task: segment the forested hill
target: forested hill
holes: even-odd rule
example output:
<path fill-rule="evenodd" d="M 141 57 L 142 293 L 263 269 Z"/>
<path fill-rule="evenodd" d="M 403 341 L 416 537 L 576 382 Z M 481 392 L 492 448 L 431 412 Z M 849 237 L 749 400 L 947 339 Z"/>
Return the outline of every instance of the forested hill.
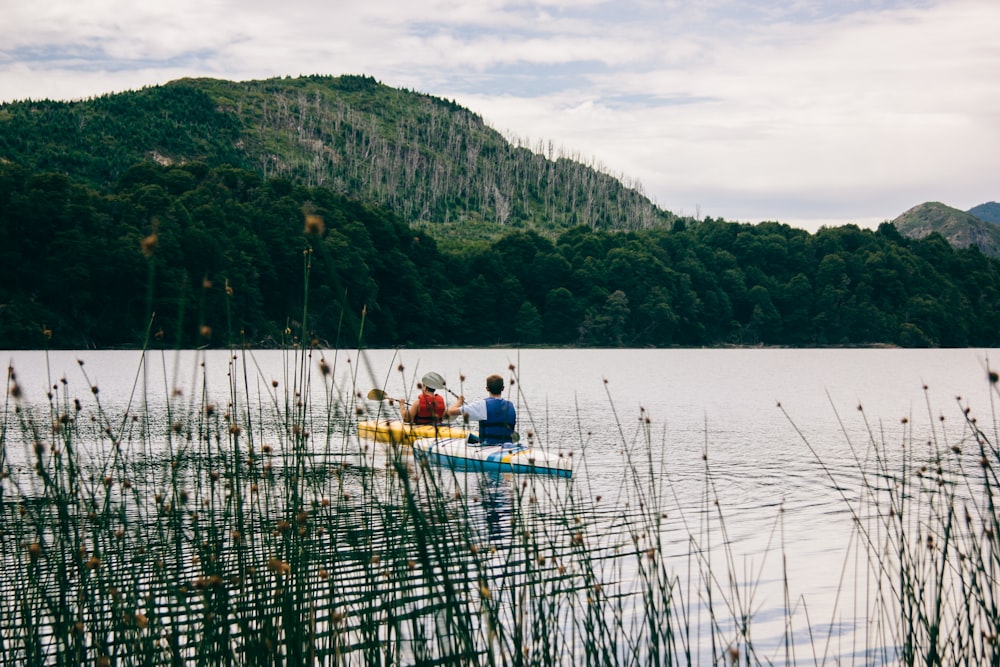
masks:
<path fill-rule="evenodd" d="M 658 209 L 638 190 L 580 162 L 511 143 L 466 109 L 432 96 L 389 88 L 367 77 L 347 76 L 236 82 L 190 80 L 77 102 L 27 101 L 0 105 L 0 348 L 165 347 L 306 344 L 345 346 L 518 345 L 644 346 L 795 345 L 999 346 L 1000 262 L 973 249 L 955 249 L 939 234 L 906 239 L 889 223 L 874 231 L 848 226 L 809 233 L 776 223 L 748 224 L 680 219 Z M 460 234 L 440 243 L 443 227 Z"/>
<path fill-rule="evenodd" d="M 597 229 L 643 229 L 670 222 L 674 216 L 655 207 L 639 188 L 538 144 L 533 150 L 509 141 L 469 110 L 437 97 L 387 87 L 365 76 L 311 76 L 243 82 L 187 78 L 164 85 L 74 102 L 26 101 L 0 105 L 0 159 L 37 172 L 58 172 L 98 190 L 114 185 L 132 165 L 145 160 L 174 166 L 198 161 L 212 167 L 228 165 L 256 173 L 263 179 L 284 178 L 298 185 L 324 188 L 394 212 L 406 222 L 426 222 L 465 232 L 486 228 L 490 237 L 507 229 L 533 229 L 549 236 L 578 224 Z"/>
<path fill-rule="evenodd" d="M 191 162 L 179 167 L 144 162 L 125 170 L 110 190 L 83 185 L 66 175 L 0 162 L 0 348 L 260 346 L 313 343 L 341 347 L 527 344 L 603 346 L 821 345 L 1000 346 L 1000 263 L 974 249 L 954 249 L 939 234 L 908 240 L 887 222 L 875 231 L 849 226 L 822 229 L 814 234 L 777 223 L 739 224 L 719 220 L 677 221 L 673 226 L 614 232 L 578 225 L 551 239 L 530 231 L 513 231 L 495 241 L 448 251 L 392 213 L 281 177 L 264 180 L 256 170 Z"/>

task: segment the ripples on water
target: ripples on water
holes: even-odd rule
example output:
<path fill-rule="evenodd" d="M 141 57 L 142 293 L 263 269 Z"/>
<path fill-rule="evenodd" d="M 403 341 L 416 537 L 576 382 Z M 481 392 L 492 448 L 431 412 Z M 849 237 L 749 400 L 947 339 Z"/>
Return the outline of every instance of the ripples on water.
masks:
<path fill-rule="evenodd" d="M 395 462 L 356 441 L 354 421 L 392 411 L 386 404 L 359 400 L 370 386 L 386 387 L 393 396 L 413 395 L 412 379 L 430 368 L 444 372 L 451 386 L 474 397 L 473 379 L 515 364 L 521 429 L 546 447 L 574 453 L 574 479 L 532 481 L 532 526 L 542 538 L 546 563 L 572 562 L 574 522 L 586 526 L 594 565 L 608 582 L 638 582 L 641 559 L 617 557 L 641 543 L 656 544 L 688 608 L 693 634 L 706 639 L 716 634 L 738 642 L 740 614 L 751 616 L 756 646 L 766 662 L 783 663 L 787 653 L 832 655 L 845 662 L 879 663 L 893 653 L 866 636 L 864 608 L 845 607 L 840 597 L 866 583 L 858 525 L 869 527 L 880 519 L 879 503 L 941 454 L 925 443 L 940 437 L 940 451 L 968 438 L 958 419 L 946 443 L 935 405 L 926 418 L 921 391 L 889 395 L 883 388 L 894 380 L 865 350 L 852 372 L 805 381 L 839 365 L 820 353 L 818 361 L 795 350 L 793 361 L 771 351 L 734 355 L 719 351 L 610 353 L 477 351 L 376 351 L 363 356 L 337 352 L 335 380 L 318 375 L 305 394 L 288 371 L 285 353 L 255 353 L 251 362 L 225 353 L 208 353 L 143 369 L 131 353 L 80 353 L 90 374 L 86 383 L 74 375 L 71 355 L 43 358 L 12 355 L 36 425 L 46 441 L 51 420 L 79 397 L 84 405 L 77 422 L 90 448 L 79 453 L 97 498 L 104 473 L 110 468 L 154 492 L 188 488 L 191 504 L 210 499 L 228 529 L 236 519 L 226 493 L 210 493 L 212 472 L 241 473 L 249 499 L 250 470 L 242 467 L 251 447 L 259 458 L 256 482 L 281 491 L 254 501 L 259 530 L 265 536 L 284 515 L 287 491 L 303 481 L 309 504 L 349 495 L 352 511 L 324 514 L 328 537 L 314 544 L 311 559 L 337 569 L 344 608 L 366 607 L 373 554 L 392 554 L 392 567 L 405 574 L 419 549 L 410 532 L 391 529 L 401 519 Z M 460 474 L 444 481 L 468 532 L 440 534 L 484 546 L 475 568 L 456 572 L 486 572 L 501 590 L 540 555 L 524 549 L 514 528 L 528 501 L 517 479 Z M 38 480 L 32 477 L 33 444 L 8 425 L 4 465 L 20 478 L 18 489 L 25 498 L 42 496 Z M 119 505 L 122 525 L 156 519 L 159 506 L 150 494 L 128 496 L 115 486 L 108 498 Z M 439 604 L 433 594 L 400 587 L 388 594 L 405 614 L 419 616 L 419 606 Z M 712 573 L 715 604 L 738 617 L 714 628 L 704 597 L 706 567 Z M 246 426 L 238 453 L 226 447 L 227 416 Z M 53 412 L 37 397 L 48 384 L 66 395 Z M 847 406 L 834 405 L 830 396 L 846 386 L 855 398 Z M 309 433 L 305 451 L 291 446 L 302 434 L 291 433 L 290 420 Z M 10 481 L 3 485 L 8 516 L 15 512 Z M 193 382 L 163 380 L 179 367 Z M 496 608 L 512 614 L 519 603 L 512 596 Z M 198 549 L 188 541 L 181 561 L 189 561 Z M 260 541 L 261 548 L 279 549 L 274 535 Z M 162 546 L 153 533 L 146 533 L 150 551 Z M 421 472 L 409 461 L 405 468 L 417 480 Z M 478 575 L 460 581 L 475 590 Z M 302 419 L 289 420 L 302 402 Z"/>

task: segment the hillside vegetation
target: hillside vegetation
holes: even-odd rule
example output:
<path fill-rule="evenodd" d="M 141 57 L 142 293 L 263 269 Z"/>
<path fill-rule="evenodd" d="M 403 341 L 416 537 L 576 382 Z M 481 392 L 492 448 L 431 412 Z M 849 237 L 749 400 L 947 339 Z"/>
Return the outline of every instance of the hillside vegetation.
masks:
<path fill-rule="evenodd" d="M 24 101 L 0 107 L 0 348 L 153 346 L 182 347 L 299 343 L 344 346 L 580 345 L 585 346 L 831 345 L 996 346 L 1000 340 L 1000 263 L 973 248 L 955 249 L 937 232 L 907 238 L 888 222 L 872 232 L 849 226 L 809 233 L 776 223 L 748 224 L 679 218 L 659 210 L 637 189 L 575 160 L 508 142 L 473 113 L 443 99 L 384 87 L 370 78 L 349 76 L 233 82 L 190 80 L 78 102 Z"/>
<path fill-rule="evenodd" d="M 262 179 L 283 178 L 299 185 L 324 188 L 394 212 L 406 222 L 440 223 L 442 232 L 462 236 L 462 228 L 488 226 L 494 236 L 506 229 L 528 228 L 550 235 L 576 225 L 605 229 L 642 229 L 669 222 L 674 216 L 655 207 L 637 186 L 627 187 L 620 180 L 539 144 L 544 153 L 510 142 L 468 110 L 437 97 L 391 88 L 364 76 L 313 76 L 242 82 L 187 78 L 164 85 L 76 102 L 31 101 L 0 105 L 0 157 L 36 172 L 51 171 L 67 174 L 96 189 L 111 187 L 134 163 L 152 160 L 165 165 L 202 162 L 211 167 L 227 165 L 254 172 Z"/>
<path fill-rule="evenodd" d="M 709 219 L 644 230 L 611 232 L 578 225 L 552 240 L 532 231 L 513 231 L 495 241 L 446 252 L 426 233 L 414 230 L 395 215 L 318 188 L 227 166 L 161 166 L 147 161 L 126 171 L 111 192 L 103 192 L 72 182 L 66 175 L 34 172 L 6 162 L 0 168 L 0 348 L 241 345 L 268 346 L 293 341 L 338 346 L 545 344 L 599 346 L 815 345 L 996 346 L 1000 341 L 1000 263 L 972 249 L 956 250 L 937 234 L 918 240 L 905 239 L 888 223 L 873 231 L 850 226 L 823 229 L 814 234 L 775 223 L 751 225 Z"/>
<path fill-rule="evenodd" d="M 956 248 L 976 247 L 985 254 L 995 257 L 1000 257 L 1000 226 L 977 216 L 973 211 L 977 211 L 988 216 L 995 210 L 987 203 L 966 212 L 956 209 L 939 202 L 928 202 L 914 207 L 903 213 L 892 221 L 900 233 L 909 238 L 922 238 L 932 233 L 938 233 Z"/>

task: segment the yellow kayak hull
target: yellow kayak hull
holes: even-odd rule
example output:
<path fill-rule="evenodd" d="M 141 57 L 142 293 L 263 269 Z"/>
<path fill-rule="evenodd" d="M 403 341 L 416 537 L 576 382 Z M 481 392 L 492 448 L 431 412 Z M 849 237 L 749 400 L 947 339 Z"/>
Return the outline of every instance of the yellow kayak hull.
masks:
<path fill-rule="evenodd" d="M 371 420 L 358 423 L 358 437 L 364 440 L 396 444 L 411 445 L 415 439 L 432 438 L 467 438 L 468 432 L 465 428 L 445 424 L 441 425 L 419 425 L 406 423 L 396 420 Z"/>

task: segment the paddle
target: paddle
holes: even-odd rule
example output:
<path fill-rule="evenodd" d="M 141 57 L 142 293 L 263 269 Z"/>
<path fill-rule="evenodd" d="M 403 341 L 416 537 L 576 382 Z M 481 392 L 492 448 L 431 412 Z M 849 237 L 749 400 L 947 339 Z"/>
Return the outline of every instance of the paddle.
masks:
<path fill-rule="evenodd" d="M 423 379 L 427 387 L 438 390 L 443 388 L 453 396 L 458 398 L 457 394 L 446 387 L 445 382 L 441 376 L 435 373 L 428 373 Z M 382 401 L 391 398 L 385 391 L 376 388 L 372 388 L 367 395 L 368 400 Z M 511 441 L 515 443 L 519 442 L 520 436 L 516 431 L 511 434 Z"/>
<path fill-rule="evenodd" d="M 428 387 L 436 391 L 442 389 L 444 389 L 456 399 L 460 396 L 447 387 L 444 378 L 435 372 L 428 372 L 422 379 L 424 384 Z"/>
<path fill-rule="evenodd" d="M 368 400 L 381 401 L 390 400 L 390 406 L 394 400 L 399 404 L 401 418 L 403 418 L 403 409 L 404 401 L 400 399 L 395 399 L 386 393 L 384 390 L 373 388 L 368 392 L 367 396 Z"/>
<path fill-rule="evenodd" d="M 373 400 L 380 401 L 390 398 L 386 392 L 377 388 L 373 388 L 368 392 L 367 397 L 369 400 Z"/>
<path fill-rule="evenodd" d="M 444 389 L 455 398 L 459 398 L 459 395 L 454 392 L 447 387 L 444 378 L 435 372 L 428 372 L 422 379 L 424 384 L 428 387 L 436 391 L 442 389 Z M 514 430 L 511 435 L 511 442 L 516 443 L 520 442 L 520 434 Z"/>

